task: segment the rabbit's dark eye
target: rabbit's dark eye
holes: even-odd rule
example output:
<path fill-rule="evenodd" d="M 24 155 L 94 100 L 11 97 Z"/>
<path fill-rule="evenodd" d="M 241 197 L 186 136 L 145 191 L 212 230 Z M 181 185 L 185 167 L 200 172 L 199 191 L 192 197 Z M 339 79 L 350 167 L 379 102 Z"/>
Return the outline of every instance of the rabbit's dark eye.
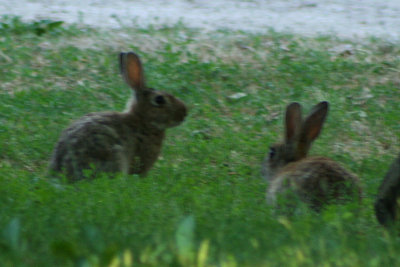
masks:
<path fill-rule="evenodd" d="M 269 153 L 269 158 L 272 159 L 273 159 L 276 153 L 276 149 L 274 148 L 270 148 Z"/>
<path fill-rule="evenodd" d="M 165 104 L 166 102 L 165 98 L 163 98 L 165 97 L 161 95 L 157 95 L 154 99 L 154 103 L 159 106 Z"/>

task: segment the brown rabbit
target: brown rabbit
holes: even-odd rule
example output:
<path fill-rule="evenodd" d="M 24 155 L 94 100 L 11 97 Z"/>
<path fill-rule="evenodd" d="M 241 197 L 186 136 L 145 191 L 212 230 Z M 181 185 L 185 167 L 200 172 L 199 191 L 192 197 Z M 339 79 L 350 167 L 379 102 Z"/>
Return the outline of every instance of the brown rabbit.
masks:
<path fill-rule="evenodd" d="M 85 178 L 84 169 L 92 169 L 92 177 L 98 172 L 137 174 L 145 175 L 159 156 L 166 129 L 180 124 L 187 115 L 187 109 L 184 103 L 168 93 L 157 91 L 146 86 L 141 62 L 138 56 L 132 52 L 120 53 L 120 71 L 125 81 L 133 90 L 135 97 L 129 103 L 128 111 L 122 112 L 103 112 L 87 114 L 73 123 L 63 131 L 59 140 L 55 147 L 50 164 L 50 171 L 64 172 L 69 181 L 75 181 Z"/>
<path fill-rule="evenodd" d="M 336 201 L 356 198 L 360 198 L 361 191 L 358 178 L 354 175 L 347 171 L 336 162 L 326 157 L 307 157 L 307 155 L 312 143 L 319 135 L 328 112 L 328 102 L 324 101 L 315 105 L 309 114 L 303 121 L 301 111 L 301 105 L 295 102 L 287 105 L 285 122 L 286 132 L 284 143 L 272 145 L 262 167 L 262 174 L 269 182 L 269 186 L 267 190 L 267 200 L 269 204 L 277 205 L 277 198 L 294 196 L 305 202 L 316 211 L 320 211 L 325 204 Z"/>
<path fill-rule="evenodd" d="M 374 205 L 376 217 L 381 225 L 388 226 L 394 222 L 398 218 L 399 206 L 398 200 L 400 196 L 400 154 L 393 162 L 390 168 L 380 186 L 378 190 L 378 195 Z"/>

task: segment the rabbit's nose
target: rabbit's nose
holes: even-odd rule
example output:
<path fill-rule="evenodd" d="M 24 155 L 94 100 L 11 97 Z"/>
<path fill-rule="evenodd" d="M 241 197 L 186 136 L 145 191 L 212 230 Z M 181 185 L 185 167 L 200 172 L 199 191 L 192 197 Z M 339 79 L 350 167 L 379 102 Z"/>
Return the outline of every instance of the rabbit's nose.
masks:
<path fill-rule="evenodd" d="M 183 106 L 183 112 L 182 110 L 183 118 L 185 118 L 187 116 L 188 112 L 186 106 Z"/>
<path fill-rule="evenodd" d="M 187 115 L 187 110 L 186 106 L 182 103 L 182 104 L 178 110 L 177 111 L 175 115 L 176 120 L 179 121 L 183 121 Z"/>

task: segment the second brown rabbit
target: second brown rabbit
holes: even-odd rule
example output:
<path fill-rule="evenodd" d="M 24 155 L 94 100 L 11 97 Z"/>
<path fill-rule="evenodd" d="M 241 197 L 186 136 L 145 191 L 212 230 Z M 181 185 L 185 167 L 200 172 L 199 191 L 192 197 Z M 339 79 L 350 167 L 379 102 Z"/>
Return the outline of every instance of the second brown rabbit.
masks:
<path fill-rule="evenodd" d="M 269 182 L 269 186 L 267 190 L 267 202 L 272 205 L 279 206 L 278 199 L 294 196 L 299 200 L 303 201 L 316 211 L 320 211 L 324 205 L 335 202 L 341 202 L 355 199 L 360 200 L 361 194 L 361 189 L 359 185 L 359 179 L 353 174 L 349 172 L 336 162 L 326 157 L 307 157 L 310 148 L 312 143 L 319 135 L 326 118 L 328 111 L 329 102 L 323 101 L 314 106 L 308 116 L 303 121 L 301 110 L 301 105 L 295 102 L 288 105 L 286 110 L 285 125 L 285 138 L 283 143 L 272 145 L 268 154 L 264 161 L 262 168 L 262 174 Z"/>

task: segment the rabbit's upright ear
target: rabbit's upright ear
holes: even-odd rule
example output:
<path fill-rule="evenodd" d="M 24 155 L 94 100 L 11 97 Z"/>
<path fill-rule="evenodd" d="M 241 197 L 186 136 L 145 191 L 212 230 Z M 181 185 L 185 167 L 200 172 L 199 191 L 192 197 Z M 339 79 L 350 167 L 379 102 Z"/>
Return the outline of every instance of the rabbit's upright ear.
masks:
<path fill-rule="evenodd" d="M 298 156 L 302 157 L 307 154 L 312 142 L 318 137 L 320 133 L 328 112 L 328 107 L 329 105 L 327 101 L 323 101 L 314 106 L 310 113 L 304 121 L 300 133 L 299 137 L 298 152 Z"/>
<path fill-rule="evenodd" d="M 286 109 L 285 126 L 286 133 L 285 134 L 285 143 L 290 143 L 288 142 L 294 141 L 301 127 L 302 121 L 301 106 L 298 102 L 294 102 L 290 104 L 289 104 Z"/>
<path fill-rule="evenodd" d="M 120 55 L 120 71 L 126 83 L 131 87 L 137 92 L 141 91 L 146 88 L 145 87 L 144 74 L 142 65 L 138 55 L 132 52 L 128 52 L 128 53 L 121 52 Z"/>

